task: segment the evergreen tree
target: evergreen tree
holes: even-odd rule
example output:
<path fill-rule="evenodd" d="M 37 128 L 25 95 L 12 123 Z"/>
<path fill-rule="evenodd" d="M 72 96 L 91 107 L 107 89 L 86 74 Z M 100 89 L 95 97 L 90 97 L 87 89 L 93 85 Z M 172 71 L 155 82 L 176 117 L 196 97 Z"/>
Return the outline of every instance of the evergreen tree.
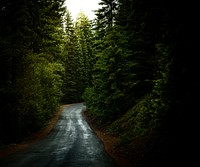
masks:
<path fill-rule="evenodd" d="M 100 6 L 101 4 L 101 8 L 96 11 L 96 14 L 97 18 L 100 22 L 101 27 L 104 27 L 106 29 L 111 29 L 113 26 L 115 22 L 115 18 L 117 13 L 117 9 L 118 5 L 117 0 L 101 0 L 99 3 Z"/>
<path fill-rule="evenodd" d="M 80 12 L 75 23 L 75 28 L 78 39 L 78 42 L 81 55 L 80 56 L 80 65 L 82 68 L 82 74 L 83 90 L 90 85 L 91 85 L 91 80 L 93 64 L 93 58 L 94 60 L 92 45 L 93 47 L 93 36 L 91 28 L 92 28 L 91 23 L 86 15 L 82 12 Z"/>
<path fill-rule="evenodd" d="M 81 100 L 81 93 L 83 88 L 82 85 L 82 65 L 80 62 L 80 51 L 78 43 L 78 39 L 75 31 L 75 27 L 70 13 L 67 9 L 65 19 L 65 38 L 64 51 L 65 59 L 64 63 L 65 71 L 64 80 L 63 91 L 64 95 L 63 100 L 65 103 L 69 103 L 78 102 Z"/>

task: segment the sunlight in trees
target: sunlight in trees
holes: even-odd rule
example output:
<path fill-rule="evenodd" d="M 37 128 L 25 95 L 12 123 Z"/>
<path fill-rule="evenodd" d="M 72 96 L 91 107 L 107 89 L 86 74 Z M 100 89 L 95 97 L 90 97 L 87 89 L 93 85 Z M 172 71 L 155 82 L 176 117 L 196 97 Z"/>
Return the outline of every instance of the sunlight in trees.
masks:
<path fill-rule="evenodd" d="M 65 4 L 71 13 L 72 15 L 73 20 L 75 21 L 78 15 L 78 13 L 82 11 L 83 12 L 87 15 L 90 20 L 94 19 L 95 15 L 93 11 L 93 10 L 97 10 L 100 6 L 97 4 L 101 1 L 99 0 L 65 0 Z"/>

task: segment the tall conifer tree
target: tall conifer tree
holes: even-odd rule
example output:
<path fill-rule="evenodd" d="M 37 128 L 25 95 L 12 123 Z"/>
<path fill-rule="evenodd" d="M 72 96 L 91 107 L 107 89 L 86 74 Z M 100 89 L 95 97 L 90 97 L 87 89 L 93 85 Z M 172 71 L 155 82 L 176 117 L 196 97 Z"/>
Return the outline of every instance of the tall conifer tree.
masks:
<path fill-rule="evenodd" d="M 64 45 L 65 65 L 64 63 L 65 68 L 64 83 L 63 88 L 64 98 L 63 96 L 63 101 L 66 103 L 80 102 L 81 98 L 82 86 L 82 68 L 81 70 L 82 65 L 80 62 L 80 50 L 79 48 L 77 35 L 75 30 L 75 26 L 71 16 L 71 14 L 68 9 L 66 12 L 65 21 L 65 41 Z"/>

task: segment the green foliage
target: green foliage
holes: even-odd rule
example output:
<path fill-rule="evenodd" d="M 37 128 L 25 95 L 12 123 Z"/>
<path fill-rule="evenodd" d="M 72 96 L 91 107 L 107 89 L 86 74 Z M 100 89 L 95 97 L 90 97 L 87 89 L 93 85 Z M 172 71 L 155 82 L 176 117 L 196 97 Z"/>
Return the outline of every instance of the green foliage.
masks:
<path fill-rule="evenodd" d="M 96 16 L 99 21 L 101 28 L 106 29 L 104 30 L 108 30 L 112 28 L 114 24 L 115 20 L 115 18 L 117 11 L 117 6 L 118 8 L 117 1 L 115 0 L 101 0 L 99 3 L 102 7 L 99 9 L 95 11 Z"/>
<path fill-rule="evenodd" d="M 92 78 L 92 85 L 86 89 L 83 97 L 90 112 L 99 119 L 111 124 L 108 129 L 109 133 L 113 133 L 119 137 L 121 143 L 131 148 L 136 153 L 140 147 L 147 149 L 150 154 L 153 149 L 157 149 L 154 153 L 158 154 L 157 150 L 161 151 L 165 156 L 164 150 L 165 144 L 169 146 L 163 138 L 169 139 L 180 127 L 175 121 L 187 117 L 183 105 L 189 109 L 189 103 L 194 99 L 191 94 L 194 90 L 187 85 L 192 85 L 192 81 L 185 78 L 193 78 L 188 72 L 195 68 L 190 66 L 192 61 L 185 57 L 184 49 L 180 46 L 185 46 L 188 55 L 191 55 L 188 49 L 190 45 L 182 33 L 185 32 L 185 26 L 181 27 L 184 19 L 180 18 L 179 23 L 175 24 L 176 20 L 174 16 L 181 17 L 177 12 L 175 15 L 175 7 L 166 1 L 161 2 L 155 1 L 119 1 L 114 18 L 114 22 L 107 20 L 106 10 L 110 1 L 101 1 L 102 8 L 96 11 L 97 19 L 94 23 L 94 32 L 95 42 L 93 47 L 95 55 L 95 59 Z M 193 87 L 197 88 L 198 83 L 195 81 Z M 139 156 L 144 157 L 145 151 Z M 177 129 L 173 131 L 173 124 Z M 184 88 L 189 91 L 184 92 Z M 137 141 L 141 141 L 138 146 Z M 152 144 L 148 147 L 148 142 Z M 109 10 L 107 10 L 109 16 Z"/>
<path fill-rule="evenodd" d="M 93 52 L 92 45 L 93 47 L 93 42 L 92 40 L 93 36 L 91 28 L 91 23 L 85 14 L 81 12 L 78 16 L 76 22 L 73 22 L 70 12 L 67 9 L 65 18 L 66 22 L 65 27 L 65 33 L 64 54 L 65 58 L 64 63 L 65 69 L 63 89 L 64 96 L 63 97 L 63 102 L 71 103 L 83 101 L 82 96 L 84 89 L 91 85 L 92 69 L 93 65 L 92 63 L 94 58 L 93 57 Z"/>
<path fill-rule="evenodd" d="M 154 84 L 152 91 L 143 98 L 138 101 L 136 105 L 129 110 L 119 119 L 115 121 L 107 128 L 110 133 L 114 133 L 119 136 L 121 144 L 131 143 L 133 141 L 144 136 L 148 136 L 151 132 L 160 129 L 167 114 L 169 107 L 169 98 L 166 96 L 168 95 L 167 88 L 169 84 L 169 77 L 172 63 L 172 59 L 170 57 L 170 52 L 172 47 L 161 44 L 156 44 L 157 52 L 157 65 L 155 78 L 153 82 Z"/>
<path fill-rule="evenodd" d="M 78 38 L 76 33 L 74 24 L 69 11 L 68 10 L 66 11 L 65 20 L 66 20 L 65 25 L 65 32 L 64 47 L 63 51 L 64 59 L 64 65 L 65 71 L 63 81 L 64 79 L 62 90 L 64 95 L 62 99 L 63 103 L 70 103 L 79 102 L 83 99 L 81 99 L 81 94 L 83 91 L 83 81 L 82 77 L 83 73 L 82 69 L 83 67 L 80 58 L 81 55 L 79 46 L 78 42 Z"/>
<path fill-rule="evenodd" d="M 1 30 L 0 39 L 1 55 L 0 53 L 1 77 L 2 81 L 0 85 L 0 140 L 6 143 L 19 141 L 26 135 L 43 127 L 48 119 L 54 114 L 62 96 L 61 88 L 63 83 L 62 77 L 64 73 L 64 69 L 62 64 L 63 58 L 62 52 L 63 50 L 63 37 L 62 16 L 64 11 L 62 6 L 64 1 L 28 1 L 22 0 L 19 2 L 10 0 L 0 2 L 1 9 L 0 14 L 1 21 L 0 32 Z"/>
<path fill-rule="evenodd" d="M 94 66 L 94 71 L 92 83 L 93 85 L 91 89 L 87 89 L 84 96 L 87 103 L 93 104 L 96 108 L 90 108 L 91 111 L 95 110 L 98 115 L 104 115 L 104 119 L 108 119 L 112 117 L 117 116 L 121 110 L 127 108 L 126 103 L 126 99 L 129 102 L 133 102 L 133 98 L 129 99 L 130 96 L 127 96 L 127 92 L 131 91 L 137 83 L 136 78 L 134 74 L 129 74 L 128 71 L 129 70 L 137 65 L 133 62 L 128 62 L 131 55 L 130 51 L 122 47 L 127 45 L 123 32 L 116 28 L 111 31 L 104 39 L 104 50 L 97 54 L 96 63 Z M 87 96 L 94 97 L 91 99 L 87 98 Z M 89 95 L 90 92 L 93 95 Z M 87 105 L 91 106 L 90 104 Z"/>
<path fill-rule="evenodd" d="M 82 74 L 83 90 L 89 86 L 91 85 L 92 76 L 93 60 L 94 58 L 92 46 L 93 46 L 93 36 L 91 28 L 92 28 L 91 22 L 90 22 L 88 18 L 84 13 L 80 12 L 75 23 L 75 31 L 77 36 L 78 42 L 78 46 L 80 50 L 80 55 L 79 59 L 80 63 L 79 65 L 81 68 Z"/>
<path fill-rule="evenodd" d="M 43 93 L 43 97 L 44 97 L 42 105 L 45 107 L 43 107 L 46 111 L 46 118 L 47 118 L 51 117 L 58 105 L 62 96 L 61 88 L 62 88 L 63 81 L 61 77 L 64 75 L 64 69 L 62 65 L 62 64 L 56 62 L 52 63 L 48 63 L 50 62 L 43 60 L 45 61 L 39 61 L 42 63 L 37 63 L 37 64 L 34 68 L 35 74 L 36 76 L 35 77 L 40 79 L 40 83 L 42 88 L 44 88 L 40 91 Z"/>
<path fill-rule="evenodd" d="M 117 3 L 114 1 L 101 1 L 102 8 L 97 11 L 96 12 L 97 17 L 95 30 L 97 34 L 94 34 L 96 40 L 94 47 L 95 59 L 94 71 L 92 81 L 92 87 L 89 92 L 93 91 L 95 92 L 91 94 L 98 97 L 95 98 L 95 105 L 91 100 L 87 101 L 95 106 L 88 109 L 97 111 L 103 115 L 108 119 L 113 119 L 119 115 L 122 114 L 136 104 L 139 100 L 153 89 L 155 75 L 156 63 L 157 59 L 155 46 L 157 42 L 158 38 L 154 40 L 153 39 L 157 27 L 151 26 L 151 21 L 154 21 L 154 13 L 150 10 L 146 11 L 142 9 L 148 6 L 138 5 L 136 1 L 126 2 Z M 158 24 L 163 24 L 163 22 L 159 20 Z M 147 5 L 144 1 L 141 3 Z M 99 106 L 99 109 L 93 109 Z M 161 13 L 159 10 L 155 12 Z M 109 10 L 105 10 L 108 8 L 109 6 Z M 161 14 L 159 18 L 163 16 Z M 149 30 L 148 27 L 152 27 Z"/>

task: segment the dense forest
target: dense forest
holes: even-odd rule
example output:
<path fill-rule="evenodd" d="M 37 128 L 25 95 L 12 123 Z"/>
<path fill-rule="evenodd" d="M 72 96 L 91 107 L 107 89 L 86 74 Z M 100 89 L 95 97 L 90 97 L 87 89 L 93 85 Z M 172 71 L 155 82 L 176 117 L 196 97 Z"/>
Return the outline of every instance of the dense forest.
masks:
<path fill-rule="evenodd" d="M 198 21 L 196 8 L 193 2 L 185 2 L 177 0 L 101 0 L 99 9 L 95 11 L 96 19 L 90 20 L 83 12 L 78 15 L 77 20 L 73 20 L 69 11 L 64 5 L 64 0 L 0 0 L 0 132 L 0 144 L 6 144 L 22 141 L 24 137 L 42 128 L 54 114 L 59 104 L 75 103 L 84 101 L 91 116 L 95 119 L 97 124 L 101 125 L 111 134 L 116 136 L 119 140 L 119 145 L 129 149 L 128 155 L 132 158 L 134 166 L 172 166 L 194 163 L 196 159 L 195 152 L 198 130 L 198 99 L 200 83 L 198 76 L 199 72 L 197 57 L 197 25 Z"/>

